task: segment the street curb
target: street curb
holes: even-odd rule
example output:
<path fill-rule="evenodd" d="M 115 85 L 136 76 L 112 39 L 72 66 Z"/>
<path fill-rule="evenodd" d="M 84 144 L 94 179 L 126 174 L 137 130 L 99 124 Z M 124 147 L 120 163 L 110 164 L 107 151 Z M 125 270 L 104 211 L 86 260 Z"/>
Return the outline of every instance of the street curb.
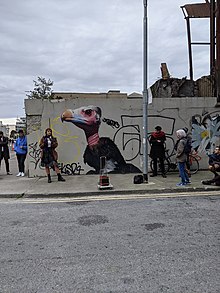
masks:
<path fill-rule="evenodd" d="M 126 195 L 137 194 L 164 194 L 171 193 L 169 194 L 178 193 L 183 193 L 211 191 L 219 191 L 220 193 L 220 188 L 215 186 L 207 186 L 203 187 L 183 187 L 176 189 L 178 188 L 172 189 L 174 188 L 159 189 L 145 190 L 147 189 L 131 190 L 100 190 L 88 192 L 89 191 L 82 191 L 71 193 L 64 193 L 66 192 L 60 193 L 52 193 L 48 194 L 30 193 L 26 192 L 22 194 L 0 194 L 0 198 L 28 199 L 28 198 L 32 199 L 33 198 L 54 198 L 71 197 L 75 198 L 80 197 L 97 196 L 101 196 L 106 195 L 104 196 L 113 195 L 123 195 L 128 194 Z"/>

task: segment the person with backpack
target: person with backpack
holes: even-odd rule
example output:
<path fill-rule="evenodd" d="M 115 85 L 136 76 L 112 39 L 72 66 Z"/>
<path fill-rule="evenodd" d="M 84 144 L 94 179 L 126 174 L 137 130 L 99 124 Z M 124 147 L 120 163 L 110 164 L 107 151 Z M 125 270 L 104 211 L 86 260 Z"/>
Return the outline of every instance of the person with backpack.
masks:
<path fill-rule="evenodd" d="M 187 155 L 184 150 L 185 149 L 186 141 L 186 134 L 184 130 L 182 129 L 180 129 L 176 131 L 177 139 L 178 139 L 175 146 L 176 154 L 176 160 L 178 165 L 180 178 L 181 178 L 181 182 L 177 183 L 176 186 L 186 186 L 186 185 L 191 183 L 189 179 L 188 175 L 186 171 L 186 165 Z"/>
<path fill-rule="evenodd" d="M 190 170 L 190 160 L 189 156 L 192 150 L 192 137 L 191 133 L 188 132 L 188 128 L 187 127 L 183 127 L 185 128 L 181 128 L 185 131 L 186 135 L 186 143 L 184 148 L 184 152 L 185 152 L 187 156 L 186 165 L 186 171 L 189 177 L 191 177 Z"/>

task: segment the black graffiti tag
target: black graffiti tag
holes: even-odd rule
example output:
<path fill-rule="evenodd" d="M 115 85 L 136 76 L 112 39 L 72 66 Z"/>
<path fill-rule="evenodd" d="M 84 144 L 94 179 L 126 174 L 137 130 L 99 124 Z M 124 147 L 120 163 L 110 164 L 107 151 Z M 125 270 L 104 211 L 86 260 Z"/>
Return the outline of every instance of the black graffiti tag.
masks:
<path fill-rule="evenodd" d="M 118 122 L 107 118 L 103 118 L 102 121 L 113 128 L 119 128 L 120 126 Z"/>
<path fill-rule="evenodd" d="M 40 156 L 41 150 L 42 149 L 38 148 L 38 142 L 33 143 L 29 144 L 29 156 L 34 160 L 30 160 L 31 163 L 34 163 L 34 169 L 36 169 L 38 164 L 40 160 Z"/>
<path fill-rule="evenodd" d="M 78 164 L 73 162 L 73 163 L 69 164 L 71 163 L 66 164 L 60 163 L 58 163 L 58 166 L 62 174 L 71 175 L 80 175 L 80 172 L 85 170 L 83 169 L 82 169 L 80 164 L 78 162 Z"/>

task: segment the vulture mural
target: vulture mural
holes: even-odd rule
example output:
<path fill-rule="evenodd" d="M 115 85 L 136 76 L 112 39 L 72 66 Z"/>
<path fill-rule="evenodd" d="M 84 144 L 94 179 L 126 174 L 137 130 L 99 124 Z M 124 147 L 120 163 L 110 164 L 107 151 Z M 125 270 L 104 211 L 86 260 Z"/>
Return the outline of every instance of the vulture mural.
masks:
<path fill-rule="evenodd" d="M 86 164 L 95 169 L 90 171 L 86 174 L 100 174 L 100 157 L 105 156 L 106 158 L 106 168 L 109 173 L 141 173 L 140 169 L 129 163 L 126 163 L 120 151 L 115 143 L 108 137 L 99 137 L 99 129 L 101 122 L 101 117 L 102 113 L 100 108 L 96 106 L 88 106 L 84 107 L 81 107 L 77 109 L 68 109 L 62 113 L 61 118 L 62 122 L 69 122 L 80 128 L 84 131 L 88 144 L 86 148 L 83 156 L 85 165 Z"/>

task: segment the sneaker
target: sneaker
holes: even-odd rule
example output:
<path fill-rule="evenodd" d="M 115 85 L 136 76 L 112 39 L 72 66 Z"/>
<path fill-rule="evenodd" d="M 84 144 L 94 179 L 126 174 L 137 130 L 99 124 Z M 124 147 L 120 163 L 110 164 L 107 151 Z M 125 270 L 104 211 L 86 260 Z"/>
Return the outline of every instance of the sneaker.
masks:
<path fill-rule="evenodd" d="M 21 172 L 21 176 L 24 177 L 25 176 L 24 172 Z"/>
<path fill-rule="evenodd" d="M 191 184 L 191 181 L 190 180 L 185 183 L 187 184 Z"/>
<path fill-rule="evenodd" d="M 7 175 L 12 175 L 12 173 L 11 172 L 7 172 Z"/>
<path fill-rule="evenodd" d="M 17 177 L 21 176 L 21 172 L 20 172 L 16 175 Z"/>
<path fill-rule="evenodd" d="M 179 187 L 180 186 L 186 186 L 186 183 L 179 182 L 181 183 L 178 183 L 175 185 Z"/>

